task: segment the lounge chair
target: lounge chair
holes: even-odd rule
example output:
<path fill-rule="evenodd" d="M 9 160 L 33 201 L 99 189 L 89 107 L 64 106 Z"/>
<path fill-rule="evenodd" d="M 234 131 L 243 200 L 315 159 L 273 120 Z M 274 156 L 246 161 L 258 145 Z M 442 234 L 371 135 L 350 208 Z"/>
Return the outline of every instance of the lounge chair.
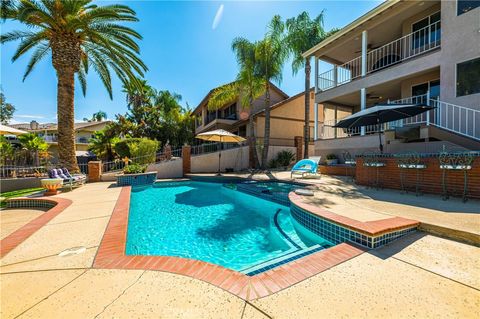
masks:
<path fill-rule="evenodd" d="M 317 171 L 318 169 L 318 163 L 316 160 L 312 159 L 303 159 L 296 163 L 293 167 L 291 171 L 291 177 L 292 179 L 294 175 L 301 175 L 303 179 L 305 176 L 318 175 Z"/>
<path fill-rule="evenodd" d="M 59 168 L 57 169 L 53 169 L 49 170 L 48 175 L 49 173 L 49 178 L 58 178 L 63 179 L 64 186 L 65 185 L 70 186 L 70 189 L 73 189 L 73 187 L 77 187 L 83 185 L 86 181 L 86 176 L 83 174 L 77 174 L 71 175 L 69 172 L 67 168 Z"/>

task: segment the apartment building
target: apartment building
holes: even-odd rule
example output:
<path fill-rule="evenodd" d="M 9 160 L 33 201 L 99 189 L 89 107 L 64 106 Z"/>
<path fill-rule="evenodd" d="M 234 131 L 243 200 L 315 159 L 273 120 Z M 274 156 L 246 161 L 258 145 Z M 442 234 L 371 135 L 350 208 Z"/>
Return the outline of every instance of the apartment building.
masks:
<path fill-rule="evenodd" d="M 22 123 L 10 125 L 12 127 L 26 131 L 35 133 L 44 139 L 49 145 L 49 151 L 54 157 L 58 157 L 58 142 L 57 123 L 38 123 L 35 121 L 28 123 Z M 89 139 L 92 138 L 95 132 L 104 129 L 105 127 L 110 121 L 101 121 L 99 122 L 94 121 L 90 122 L 78 122 L 74 124 L 75 134 L 75 144 L 77 156 L 86 156 L 88 149 Z"/>
<path fill-rule="evenodd" d="M 263 95 L 256 99 L 251 110 L 243 108 L 239 100 L 215 110 L 208 110 L 208 102 L 211 95 L 215 89 L 212 89 L 204 98 L 198 106 L 194 109 L 193 114 L 196 118 L 196 134 L 217 129 L 223 129 L 244 137 L 248 136 L 249 132 L 248 119 L 251 111 L 254 115 L 254 133 L 259 143 L 263 140 L 265 125 L 264 105 L 265 100 L 265 96 Z M 304 91 L 290 97 L 275 85 L 271 84 L 270 95 L 270 108 L 271 112 L 270 117 L 270 144 L 274 146 L 294 146 L 294 136 L 303 136 L 304 132 L 305 106 L 305 102 Z M 313 150 L 314 106 L 314 90 L 312 89 L 310 93 L 310 123 L 309 127 L 312 140 L 312 152 Z M 323 112 L 319 112 L 318 121 L 323 121 Z"/>
<path fill-rule="evenodd" d="M 431 152 L 447 149 L 471 149 L 480 150 L 480 1 L 414 1 L 388 0 L 346 26 L 335 34 L 304 53 L 304 57 L 311 56 L 315 58 L 315 104 L 323 106 L 315 111 L 323 113 L 323 120 L 318 117 L 314 125 L 315 151 L 318 156 L 333 152 L 339 155 L 346 150 L 356 154 L 366 151 L 378 150 L 378 130 L 382 132 L 386 152 L 422 151 Z M 383 125 L 344 130 L 332 127 L 342 118 L 379 103 L 406 103 L 410 102 L 432 104 L 436 109 L 415 117 Z"/>

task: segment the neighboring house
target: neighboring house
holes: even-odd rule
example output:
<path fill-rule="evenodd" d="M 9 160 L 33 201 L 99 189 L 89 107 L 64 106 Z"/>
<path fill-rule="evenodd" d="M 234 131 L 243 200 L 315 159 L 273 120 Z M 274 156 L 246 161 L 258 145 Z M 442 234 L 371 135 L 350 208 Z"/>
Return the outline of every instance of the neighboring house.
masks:
<path fill-rule="evenodd" d="M 303 56 L 315 56 L 316 103 L 323 104 L 324 118 L 315 123 L 315 151 L 318 156 L 333 152 L 339 154 L 345 150 L 355 153 L 371 150 L 378 150 L 378 130 L 382 130 L 386 152 L 422 151 L 431 152 L 443 149 L 480 149 L 480 1 L 407 1 L 391 0 L 383 3 L 306 52 Z M 344 130 L 331 127 L 342 118 L 378 103 L 424 102 L 437 107 L 434 111 L 398 122 L 358 129 Z M 318 67 L 328 65 L 327 72 L 320 72 Z"/>
<path fill-rule="evenodd" d="M 271 121 L 270 119 L 271 130 L 270 137 L 271 145 L 286 146 L 293 146 L 294 136 L 303 136 L 304 132 L 305 105 L 304 91 L 294 96 L 290 97 L 272 83 L 270 92 L 271 100 Z M 209 111 L 207 107 L 209 98 L 215 89 L 212 89 L 205 97 L 193 112 L 196 117 L 196 134 L 216 129 L 223 129 L 247 138 L 249 133 L 248 122 L 248 118 L 250 110 L 242 108 L 240 101 L 225 106 L 216 111 Z M 265 125 L 264 106 L 264 95 L 254 100 L 252 112 L 254 113 L 254 127 L 255 135 L 260 143 L 263 138 Z M 314 93 L 312 88 L 310 96 L 310 133 L 313 142 L 314 108 Z M 318 117 L 319 121 L 323 121 L 323 112 L 319 112 Z"/>
<path fill-rule="evenodd" d="M 58 146 L 57 123 L 48 123 L 40 124 L 33 120 L 31 123 L 25 123 L 9 125 L 12 127 L 37 134 L 45 140 L 49 145 L 49 152 L 51 152 L 54 157 L 58 157 Z M 110 121 L 101 121 L 99 122 L 94 121 L 90 122 L 80 122 L 74 124 L 75 133 L 76 151 L 77 156 L 86 156 L 88 149 L 89 139 L 92 138 L 95 132 L 104 129 L 105 127 Z"/>

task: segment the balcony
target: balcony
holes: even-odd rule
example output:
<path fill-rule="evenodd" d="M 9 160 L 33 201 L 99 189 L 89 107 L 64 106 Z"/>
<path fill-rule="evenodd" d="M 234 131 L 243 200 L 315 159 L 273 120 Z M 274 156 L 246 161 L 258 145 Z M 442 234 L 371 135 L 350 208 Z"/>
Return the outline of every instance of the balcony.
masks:
<path fill-rule="evenodd" d="M 48 143 L 58 143 L 58 136 L 56 135 L 46 135 L 41 137 Z M 76 137 L 75 140 L 76 143 L 83 144 L 88 144 L 89 142 L 89 138 L 85 137 Z"/>
<path fill-rule="evenodd" d="M 388 43 L 378 48 L 371 50 L 364 56 L 359 56 L 341 65 L 336 65 L 330 70 L 318 75 L 317 82 L 317 88 L 320 92 L 325 91 L 350 82 L 376 72 L 411 59 L 441 47 L 441 21 L 438 21 L 423 28 Z M 362 60 L 365 60 L 365 66 L 363 66 Z"/>

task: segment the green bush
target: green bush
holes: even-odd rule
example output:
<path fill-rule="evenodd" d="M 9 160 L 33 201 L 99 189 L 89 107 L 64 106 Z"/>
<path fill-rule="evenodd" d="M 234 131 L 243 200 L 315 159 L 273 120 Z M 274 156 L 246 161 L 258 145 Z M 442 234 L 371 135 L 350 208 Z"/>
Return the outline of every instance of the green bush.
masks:
<path fill-rule="evenodd" d="M 290 165 L 295 159 L 295 155 L 292 151 L 288 150 L 283 150 L 278 153 L 276 159 L 278 162 L 279 166 L 281 166 L 285 167 Z"/>
<path fill-rule="evenodd" d="M 288 166 L 293 162 L 295 158 L 295 154 L 289 150 L 284 150 L 277 153 L 276 157 L 270 160 L 267 167 L 272 168 L 286 167 Z"/>
<path fill-rule="evenodd" d="M 147 167 L 147 165 L 135 164 L 136 163 L 125 166 L 123 170 L 124 174 L 134 174 L 143 173 L 146 171 Z"/>
<path fill-rule="evenodd" d="M 129 147 L 132 162 L 138 164 L 147 164 L 154 163 L 156 158 L 156 154 L 159 144 L 157 141 L 146 139 L 142 139 L 138 144 L 130 144 Z"/>
<path fill-rule="evenodd" d="M 121 159 L 122 158 L 126 157 L 130 158 L 131 157 L 129 144 L 138 144 L 143 139 L 141 138 L 128 138 L 117 142 L 114 147 L 115 151 Z"/>
<path fill-rule="evenodd" d="M 334 154 L 328 154 L 326 157 L 327 160 L 333 160 L 337 159 L 337 156 Z"/>

